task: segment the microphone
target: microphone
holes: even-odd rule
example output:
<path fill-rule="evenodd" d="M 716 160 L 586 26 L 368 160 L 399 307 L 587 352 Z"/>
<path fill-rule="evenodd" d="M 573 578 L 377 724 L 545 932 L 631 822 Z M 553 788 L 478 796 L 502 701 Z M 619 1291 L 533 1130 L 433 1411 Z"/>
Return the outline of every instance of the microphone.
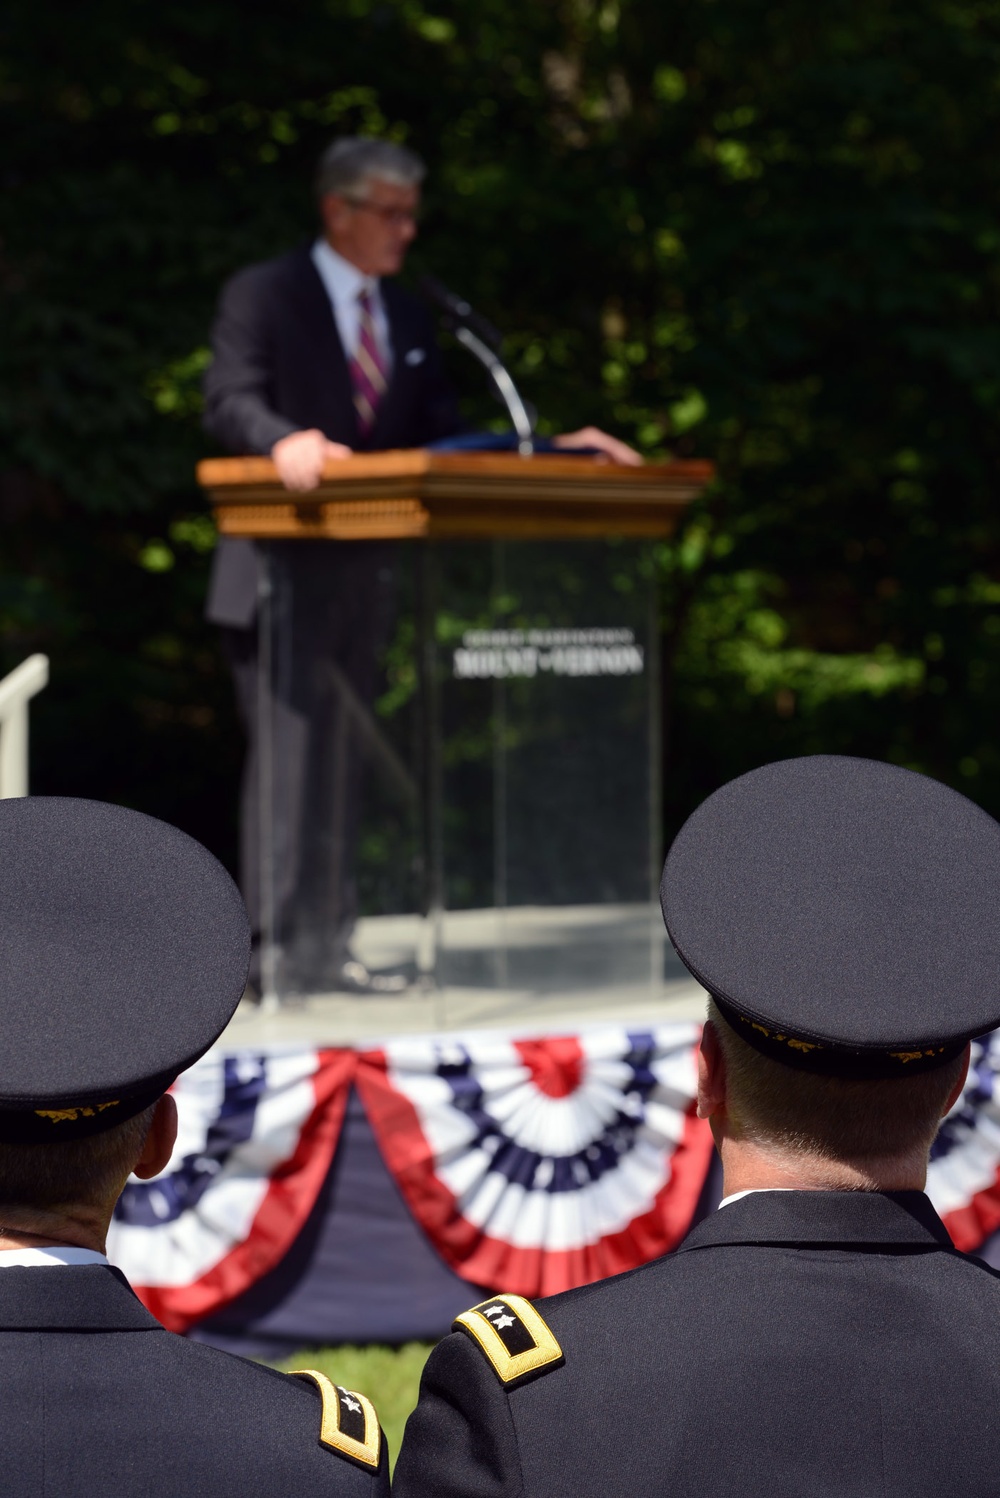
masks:
<path fill-rule="evenodd" d="M 475 311 L 467 300 L 452 291 L 436 278 L 430 275 L 423 275 L 418 284 L 423 295 L 445 313 L 446 321 L 453 326 L 465 327 L 496 353 L 502 345 L 502 333 L 484 317 Z"/>

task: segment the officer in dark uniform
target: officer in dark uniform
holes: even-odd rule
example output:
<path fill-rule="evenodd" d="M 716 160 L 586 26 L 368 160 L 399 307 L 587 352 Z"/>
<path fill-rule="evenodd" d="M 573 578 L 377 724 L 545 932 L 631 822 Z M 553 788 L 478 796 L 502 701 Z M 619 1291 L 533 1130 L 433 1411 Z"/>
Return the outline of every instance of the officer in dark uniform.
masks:
<path fill-rule="evenodd" d="M 372 1498 L 388 1494 L 387 1458 L 375 1410 L 365 1397 L 336 1387 L 316 1372 L 291 1377 L 171 1335 L 145 1310 L 103 1251 L 112 1208 L 131 1170 L 147 1179 L 166 1167 L 176 1134 L 176 1109 L 165 1089 L 216 1040 L 241 998 L 249 956 L 249 927 L 240 896 L 225 871 L 201 846 L 172 827 L 134 812 L 94 802 L 36 798 L 0 801 L 0 1425 L 4 1492 L 21 1498 L 91 1498 L 98 1493 L 123 1498 L 295 1498 L 323 1494 Z"/>
<path fill-rule="evenodd" d="M 394 1480 L 395 1497 L 632 1498 L 805 1495 L 994 1498 L 1000 1491 L 1000 1283 L 995 1272 L 956 1252 L 923 1190 L 928 1154 L 939 1120 L 961 1094 L 972 1038 L 1000 1023 L 1000 826 L 970 801 L 934 781 L 884 763 L 820 756 L 766 766 L 721 788 L 684 825 L 666 863 L 661 890 L 666 926 L 683 961 L 712 995 L 699 1065 L 699 1113 L 709 1119 L 722 1158 L 726 1198 L 674 1253 L 627 1274 L 532 1305 L 501 1294 L 463 1315 L 426 1365 L 418 1408 L 410 1418 Z"/>

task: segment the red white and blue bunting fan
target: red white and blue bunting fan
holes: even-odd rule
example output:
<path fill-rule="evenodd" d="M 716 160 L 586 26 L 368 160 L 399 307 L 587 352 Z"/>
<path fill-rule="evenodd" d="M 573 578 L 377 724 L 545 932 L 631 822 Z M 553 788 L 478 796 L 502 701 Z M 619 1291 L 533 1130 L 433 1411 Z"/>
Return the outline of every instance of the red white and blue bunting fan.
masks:
<path fill-rule="evenodd" d="M 706 1177 L 712 1149 L 710 1130 L 695 1118 L 697 1024 L 671 1024 L 644 1030 L 602 1029 L 575 1036 L 519 1040 L 472 1034 L 448 1040 L 420 1037 L 402 1039 L 364 1055 L 356 1080 L 382 1153 L 413 1214 L 439 1253 L 459 1275 L 480 1286 L 532 1296 L 549 1295 L 638 1265 L 674 1247 L 687 1231 Z"/>
<path fill-rule="evenodd" d="M 672 1025 L 641 1031 L 604 1028 L 585 1035 L 516 1040 L 482 1035 L 406 1039 L 377 1051 L 327 1050 L 209 1053 L 174 1084 L 181 1128 L 170 1165 L 155 1181 L 128 1183 L 109 1234 L 109 1253 L 153 1313 L 170 1329 L 183 1331 L 234 1298 L 280 1262 L 306 1221 L 333 1159 L 352 1082 L 357 1085 L 384 1159 L 419 1224 L 445 1261 L 471 1283 L 533 1295 L 547 1294 L 634 1266 L 675 1246 L 690 1225 L 712 1154 L 709 1130 L 693 1117 L 697 1025 Z"/>
<path fill-rule="evenodd" d="M 446 1263 L 474 1285 L 536 1298 L 637 1266 L 675 1247 L 688 1230 L 705 1185 L 713 1148 L 708 1127 L 694 1118 L 696 1024 L 667 1024 L 649 1029 L 599 1028 L 583 1034 L 524 1039 L 477 1034 L 399 1039 L 378 1050 L 312 1049 L 209 1054 L 174 1084 L 181 1126 L 169 1167 L 152 1182 L 129 1181 L 109 1233 L 109 1253 L 162 1324 L 180 1332 L 214 1312 L 278 1264 L 303 1227 L 333 1161 L 351 1085 L 356 1084 L 385 1161 L 418 1224 Z M 974 1043 L 969 1082 L 933 1146 L 927 1189 L 959 1249 L 974 1252 L 1000 1227 L 1000 1038 L 1000 1031 Z"/>
<path fill-rule="evenodd" d="M 972 1043 L 972 1059 L 967 1082 L 960 1099 L 944 1121 L 932 1149 L 926 1190 L 958 1249 L 974 1253 L 1000 1226 L 1000 1030 Z"/>
<path fill-rule="evenodd" d="M 331 1164 L 343 1118 L 355 1059 L 352 1052 L 312 1050 L 289 1052 L 209 1054 L 180 1077 L 172 1089 L 178 1105 L 179 1135 L 170 1163 L 163 1173 L 149 1182 L 130 1180 L 118 1205 L 108 1238 L 108 1253 L 152 1313 L 171 1330 L 182 1331 L 238 1295 L 279 1262 L 305 1223 Z"/>

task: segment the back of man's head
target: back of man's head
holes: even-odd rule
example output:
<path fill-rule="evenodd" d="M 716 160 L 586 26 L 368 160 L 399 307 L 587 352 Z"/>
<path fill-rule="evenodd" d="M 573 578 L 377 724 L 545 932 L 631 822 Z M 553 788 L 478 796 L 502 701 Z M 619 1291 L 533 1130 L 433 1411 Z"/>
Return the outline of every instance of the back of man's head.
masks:
<path fill-rule="evenodd" d="M 726 1020 L 711 999 L 707 1015 L 717 1034 L 724 1061 L 727 1123 L 731 1137 L 777 1153 L 860 1167 L 873 1174 L 884 1161 L 924 1161 L 951 1094 L 961 1076 L 965 1061 L 964 1054 L 932 1070 L 895 1078 L 875 1080 L 823 1075 L 789 1066 L 753 1048 Z"/>
<path fill-rule="evenodd" d="M 31 1232 L 44 1230 L 49 1219 L 83 1208 L 111 1211 L 141 1153 L 156 1107 L 155 1103 L 132 1118 L 95 1136 L 55 1142 L 24 1144 L 0 1142 L 0 1222 L 5 1228 Z"/>
<path fill-rule="evenodd" d="M 789 1182 L 818 1189 L 920 1190 L 926 1178 L 927 1155 L 941 1117 L 960 1094 L 975 1039 L 1000 1025 L 1000 824 L 975 804 L 942 783 L 895 765 L 844 756 L 815 755 L 764 765 L 719 788 L 691 814 L 672 844 L 660 885 L 666 928 L 679 957 L 713 1000 L 699 1064 L 699 1114 L 711 1121 L 732 1191 Z M 774 1154 L 786 1157 L 772 1170 Z"/>
<path fill-rule="evenodd" d="M 418 187 L 426 175 L 426 165 L 414 151 L 393 142 L 366 137 L 342 137 L 333 141 L 322 154 L 318 164 L 315 183 L 317 200 L 333 193 L 349 197 L 363 193 L 369 183 L 376 180 L 403 187 Z"/>
<path fill-rule="evenodd" d="M 23 798 L 0 801 L 0 1009 L 4 1040 L 0 1063 L 0 1233 L 8 1230 L 78 1246 L 102 1246 L 112 1206 L 131 1171 L 151 1179 L 169 1160 L 176 1130 L 176 1107 L 167 1092 L 176 1077 L 207 1051 L 233 1015 L 245 985 L 250 945 L 247 914 L 231 877 L 205 849 L 178 829 L 126 808 L 70 798 Z"/>

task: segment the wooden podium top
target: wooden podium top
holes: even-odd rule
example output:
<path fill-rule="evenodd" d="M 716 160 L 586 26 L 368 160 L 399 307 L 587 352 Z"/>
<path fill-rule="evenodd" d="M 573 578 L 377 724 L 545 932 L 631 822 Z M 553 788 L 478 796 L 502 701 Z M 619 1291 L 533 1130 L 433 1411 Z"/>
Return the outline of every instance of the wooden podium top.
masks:
<path fill-rule="evenodd" d="M 329 463 L 318 489 L 295 495 L 284 489 L 269 457 L 208 459 L 198 464 L 198 481 L 209 494 L 221 535 L 262 538 L 354 540 L 404 538 L 452 539 L 596 537 L 611 536 L 655 537 L 669 535 L 685 507 L 715 474 L 712 463 L 695 461 L 628 467 L 565 454 L 524 457 L 510 453 L 440 453 L 418 449 L 367 454 Z"/>

